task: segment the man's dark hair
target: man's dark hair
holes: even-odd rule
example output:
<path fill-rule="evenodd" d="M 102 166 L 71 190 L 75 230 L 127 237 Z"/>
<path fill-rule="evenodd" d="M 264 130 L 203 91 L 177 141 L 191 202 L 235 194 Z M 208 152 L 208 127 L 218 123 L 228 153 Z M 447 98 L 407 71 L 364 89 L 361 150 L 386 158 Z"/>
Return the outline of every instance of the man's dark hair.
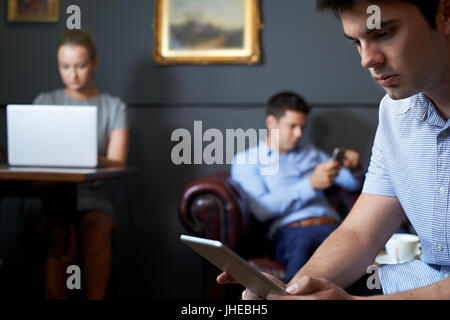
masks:
<path fill-rule="evenodd" d="M 308 103 L 301 97 L 297 94 L 292 92 L 282 92 L 276 94 L 269 99 L 267 106 L 267 110 L 266 115 L 272 115 L 276 118 L 279 119 L 285 115 L 285 112 L 289 110 L 303 113 L 307 115 L 310 111 L 310 107 Z"/>
<path fill-rule="evenodd" d="M 333 12 L 337 17 L 339 14 L 339 12 L 344 11 L 350 8 L 354 5 L 359 2 L 371 2 L 378 3 L 385 2 L 388 0 L 375 0 L 371 1 L 367 0 L 316 0 L 316 6 L 319 11 L 324 11 L 328 10 Z M 436 16 L 439 6 L 439 0 L 394 0 L 396 1 L 400 1 L 412 4 L 416 6 L 428 22 L 433 29 L 436 29 Z"/>

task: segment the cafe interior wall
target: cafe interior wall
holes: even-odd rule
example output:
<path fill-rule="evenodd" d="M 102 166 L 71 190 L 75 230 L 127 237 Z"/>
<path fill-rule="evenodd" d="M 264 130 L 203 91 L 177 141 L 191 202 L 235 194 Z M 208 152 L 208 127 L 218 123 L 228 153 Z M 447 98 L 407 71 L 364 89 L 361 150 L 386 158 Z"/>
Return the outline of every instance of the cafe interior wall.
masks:
<path fill-rule="evenodd" d="M 61 87 L 55 60 L 55 50 L 58 39 L 65 30 L 65 8 L 73 4 L 79 5 L 82 13 L 82 27 L 92 33 L 96 40 L 101 63 L 95 80 L 100 89 L 121 97 L 129 106 L 131 138 L 129 165 L 138 168 L 139 172 L 136 176 L 112 183 L 112 190 L 117 210 L 117 228 L 114 238 L 115 251 L 112 277 L 108 296 L 113 299 L 204 299 L 201 282 L 202 260 L 178 241 L 179 235 L 186 232 L 178 219 L 177 206 L 183 188 L 189 181 L 215 172 L 229 170 L 229 165 L 174 165 L 171 159 L 171 151 L 176 143 L 171 141 L 171 133 L 178 128 L 185 128 L 192 132 L 194 121 L 202 121 L 203 129 L 216 128 L 223 132 L 227 129 L 264 128 L 264 102 L 274 93 L 281 90 L 293 90 L 303 95 L 314 107 L 305 137 L 306 142 L 312 142 L 329 153 L 335 145 L 345 145 L 361 152 L 364 166 L 368 165 L 373 137 L 377 123 L 378 103 L 383 93 L 360 66 L 357 52 L 344 38 L 339 22 L 332 15 L 315 13 L 314 1 L 282 0 L 262 0 L 262 17 L 265 27 L 262 32 L 263 63 L 257 66 L 232 65 L 194 66 L 157 66 L 152 62 L 153 38 L 152 20 L 154 13 L 153 2 L 146 0 L 69 0 L 61 0 L 61 21 L 53 24 L 11 24 L 6 21 L 6 1 L 1 2 L 0 11 L 0 144 L 6 145 L 5 105 L 13 103 L 30 103 L 39 92 Z M 18 199 L 3 200 L 0 218 L 0 258 L 5 259 L 5 266 L 0 272 L 0 298 L 17 298 L 28 288 L 23 276 L 28 270 L 24 264 L 20 238 L 22 222 Z"/>

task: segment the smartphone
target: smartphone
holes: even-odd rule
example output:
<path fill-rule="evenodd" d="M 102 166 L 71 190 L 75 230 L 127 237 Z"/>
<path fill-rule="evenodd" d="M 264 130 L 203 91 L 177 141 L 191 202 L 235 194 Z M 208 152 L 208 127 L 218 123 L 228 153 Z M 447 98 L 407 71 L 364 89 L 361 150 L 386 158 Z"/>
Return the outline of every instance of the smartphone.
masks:
<path fill-rule="evenodd" d="M 345 148 L 341 148 L 337 147 L 335 148 L 334 149 L 332 155 L 332 159 L 335 161 L 339 162 L 342 166 L 346 149 Z"/>
<path fill-rule="evenodd" d="M 229 274 L 238 282 L 262 298 L 266 298 L 268 294 L 288 295 L 284 288 L 264 275 L 253 266 L 219 241 L 183 235 L 179 239 L 200 255 L 220 269 Z"/>

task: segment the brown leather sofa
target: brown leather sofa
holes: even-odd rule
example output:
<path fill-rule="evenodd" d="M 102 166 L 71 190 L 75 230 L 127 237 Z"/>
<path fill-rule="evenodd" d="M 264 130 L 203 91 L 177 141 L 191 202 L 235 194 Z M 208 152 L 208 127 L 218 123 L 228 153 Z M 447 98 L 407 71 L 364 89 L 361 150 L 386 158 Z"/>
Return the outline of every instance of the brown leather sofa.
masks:
<path fill-rule="evenodd" d="M 237 183 L 232 181 L 228 173 L 219 173 L 193 181 L 185 187 L 179 205 L 179 215 L 182 222 L 191 235 L 217 240 L 222 242 L 246 259 L 257 268 L 262 271 L 270 273 L 280 278 L 285 277 L 285 268 L 269 258 L 268 248 L 265 236 L 267 231 L 268 225 L 256 221 L 248 211 L 246 198 L 243 191 Z M 218 286 L 215 280 L 220 271 L 205 260 L 203 270 L 204 292 L 205 298 L 221 299 L 236 298 L 242 288 L 235 286 Z M 350 192 L 341 188 L 334 186 L 326 191 L 328 199 L 343 218 L 347 214 L 358 197 L 359 193 Z"/>

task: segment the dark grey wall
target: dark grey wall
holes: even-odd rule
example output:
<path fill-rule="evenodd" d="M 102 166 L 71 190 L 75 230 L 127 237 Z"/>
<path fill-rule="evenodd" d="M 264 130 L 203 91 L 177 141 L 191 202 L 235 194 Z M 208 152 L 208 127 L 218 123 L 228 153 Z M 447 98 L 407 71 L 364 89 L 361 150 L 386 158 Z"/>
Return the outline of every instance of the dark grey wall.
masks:
<path fill-rule="evenodd" d="M 367 72 L 361 69 L 356 51 L 343 38 L 339 23 L 331 16 L 314 13 L 314 1 L 284 0 L 264 0 L 262 10 L 265 27 L 262 36 L 264 63 L 257 67 L 237 66 L 178 66 L 162 67 L 153 65 L 151 58 L 153 35 L 151 27 L 153 16 L 153 0 L 62 0 L 62 13 L 69 4 L 79 4 L 82 11 L 82 25 L 96 37 L 102 64 L 97 76 L 98 87 L 123 98 L 130 104 L 131 139 L 130 164 L 140 170 L 137 176 L 122 183 L 122 188 L 116 188 L 118 203 L 118 228 L 115 238 L 115 254 L 113 278 L 111 284 L 111 297 L 126 299 L 140 298 L 167 299 L 201 298 L 201 259 L 178 242 L 178 235 L 185 232 L 178 219 L 177 207 L 181 191 L 189 181 L 216 171 L 228 170 L 228 166 L 176 166 L 171 163 L 170 152 L 175 143 L 169 140 L 174 129 L 186 128 L 192 132 L 194 120 L 202 120 L 204 129 L 264 128 L 264 101 L 277 90 L 291 89 L 300 92 L 314 105 L 305 139 L 330 152 L 334 146 L 346 146 L 361 151 L 364 166 L 368 164 L 373 137 L 377 123 L 377 104 L 383 93 L 373 82 Z M 55 52 L 56 41 L 65 29 L 64 18 L 59 24 L 9 24 L 5 22 L 5 0 L 0 5 L 0 104 L 29 102 L 41 91 L 61 86 L 56 69 Z M 6 264 L 0 276 L 0 292 L 19 292 L 27 287 L 22 282 L 21 272 L 26 272 L 26 266 L 22 265 L 19 239 L 20 225 L 16 200 L 9 200 L 3 206 L 7 208 L 0 217 L 0 257 L 5 258 Z M 0 107 L 0 144 L 5 142 L 5 111 Z"/>
<path fill-rule="evenodd" d="M 274 92 L 281 89 L 294 89 L 301 92 L 313 103 L 377 103 L 383 93 L 360 66 L 357 52 L 344 37 L 340 23 L 332 15 L 315 13 L 313 0 L 262 0 L 262 15 L 265 28 L 262 32 L 263 64 L 255 67 L 245 66 L 177 66 L 165 67 L 155 66 L 152 62 L 153 35 L 152 24 L 154 12 L 152 0 L 62 0 L 62 20 L 57 24 L 9 24 L 5 20 L 6 1 L 1 1 L 0 37 L 1 41 L 0 60 L 0 104 L 31 101 L 40 91 L 60 86 L 55 60 L 55 49 L 57 40 L 66 29 L 66 7 L 74 3 L 80 6 L 82 13 L 82 27 L 90 31 L 97 40 L 101 64 L 97 79 L 100 88 L 122 97 L 129 103 L 262 103 Z"/>
<path fill-rule="evenodd" d="M 181 244 L 178 239 L 179 235 L 186 232 L 179 222 L 177 208 L 180 195 L 185 185 L 192 180 L 214 172 L 228 170 L 227 165 L 191 165 L 175 166 L 170 159 L 171 150 L 176 143 L 170 141 L 171 132 L 179 128 L 185 128 L 193 133 L 193 121 L 202 120 L 204 129 L 217 128 L 224 132 L 228 128 L 264 128 L 264 107 L 142 107 L 130 108 L 131 135 L 130 164 L 139 169 L 139 173 L 134 179 L 128 179 L 115 189 L 117 209 L 117 231 L 115 237 L 115 255 L 113 279 L 111 283 L 111 297 L 119 299 L 196 299 L 202 297 L 201 274 L 202 270 L 201 259 Z M 305 134 L 305 142 L 312 142 L 330 153 L 335 146 L 345 146 L 360 151 L 365 167 L 369 160 L 374 132 L 376 128 L 378 111 L 376 107 L 319 107 L 313 108 L 308 128 Z M 16 292 L 24 289 L 22 282 L 22 274 L 27 271 L 21 260 L 19 237 L 21 225 L 18 221 L 17 200 L 8 200 L 8 209 L 0 217 L 0 257 L 6 258 L 6 262 L 14 264 L 0 273 L 0 299 L 2 284 L 10 292 Z M 0 121 L 4 116 L 4 110 L 0 114 Z M 3 275 L 5 282 L 1 281 Z"/>

